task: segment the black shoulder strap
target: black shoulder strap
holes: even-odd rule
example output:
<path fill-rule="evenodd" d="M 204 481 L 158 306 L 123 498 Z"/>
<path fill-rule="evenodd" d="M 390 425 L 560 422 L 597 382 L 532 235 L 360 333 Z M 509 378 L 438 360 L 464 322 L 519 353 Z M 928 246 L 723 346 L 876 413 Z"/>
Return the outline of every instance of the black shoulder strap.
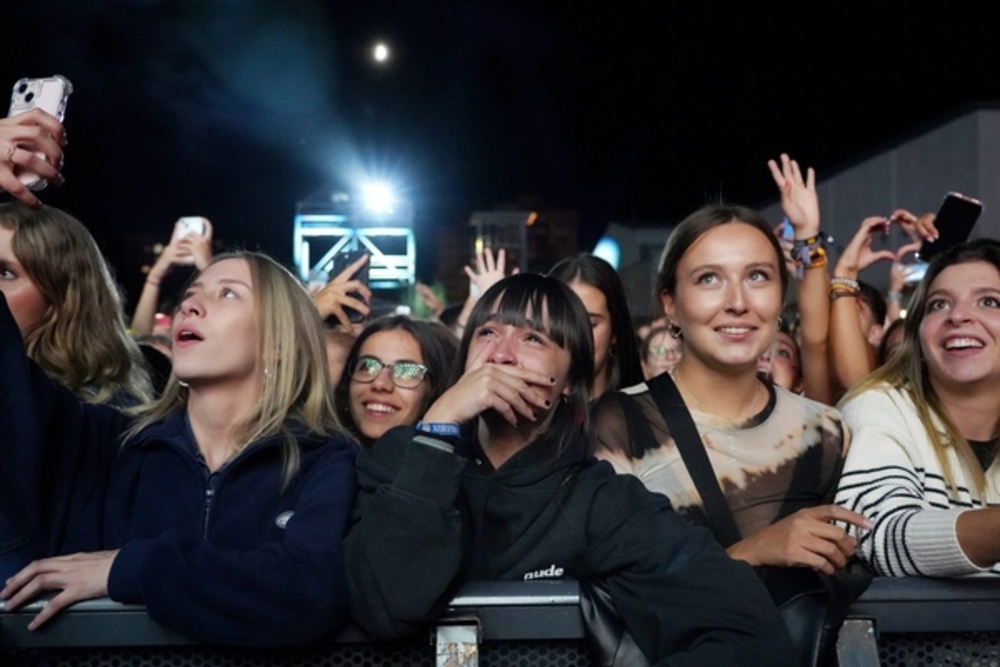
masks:
<path fill-rule="evenodd" d="M 725 498 L 691 414 L 672 379 L 668 373 L 663 373 L 646 383 L 672 435 L 688 471 L 702 499 L 703 507 L 713 533 L 723 547 L 728 547 L 742 539 Z"/>

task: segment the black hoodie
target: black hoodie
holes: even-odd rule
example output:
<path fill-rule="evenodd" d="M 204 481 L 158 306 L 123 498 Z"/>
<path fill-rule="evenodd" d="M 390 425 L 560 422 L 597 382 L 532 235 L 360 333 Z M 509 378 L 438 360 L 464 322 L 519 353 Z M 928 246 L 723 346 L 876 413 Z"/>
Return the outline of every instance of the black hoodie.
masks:
<path fill-rule="evenodd" d="M 610 465 L 585 458 L 583 442 L 559 454 L 545 439 L 532 443 L 495 470 L 476 443 L 460 444 L 458 455 L 445 443 L 403 426 L 387 432 L 372 449 L 360 454 L 357 462 L 360 490 L 345 547 L 352 616 L 357 624 L 378 638 L 399 638 L 420 630 L 440 614 L 457 589 L 469 580 L 521 580 L 547 578 L 594 579 L 604 581 L 637 643 L 656 665 L 795 664 L 786 631 L 767 593 L 747 564 L 730 559 L 707 530 L 691 527 L 675 514 L 664 496 L 647 491 L 638 479 L 616 475 Z"/>

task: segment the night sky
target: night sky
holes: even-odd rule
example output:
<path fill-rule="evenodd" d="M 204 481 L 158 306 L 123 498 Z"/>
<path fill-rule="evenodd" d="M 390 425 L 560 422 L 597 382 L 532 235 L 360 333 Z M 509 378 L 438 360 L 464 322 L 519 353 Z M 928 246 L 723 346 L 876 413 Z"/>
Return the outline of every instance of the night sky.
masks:
<path fill-rule="evenodd" d="M 710 199 L 759 204 L 774 193 L 765 162 L 783 150 L 827 174 L 977 102 L 1000 100 L 998 11 L 959 9 L 957 4 L 911 3 L 894 8 L 836 3 L 754 7 L 751 3 L 654 4 L 606 3 L 587 10 L 580 3 L 444 2 L 230 2 L 6 2 L 0 83 L 5 89 L 22 76 L 66 75 L 75 84 L 67 115 L 66 186 L 43 193 L 42 200 L 68 210 L 90 227 L 134 297 L 145 246 L 168 238 L 173 221 L 181 215 L 207 215 L 224 244 L 260 248 L 289 263 L 295 202 L 323 188 L 349 188 L 366 175 L 393 179 L 417 208 L 418 248 L 421 235 L 463 225 L 472 212 L 528 197 L 551 208 L 578 210 L 591 243 L 609 221 L 673 221 Z M 376 39 L 384 39 L 394 51 L 388 66 L 375 67 L 369 52 Z M 435 267 L 421 252 L 418 274 L 429 280 Z"/>

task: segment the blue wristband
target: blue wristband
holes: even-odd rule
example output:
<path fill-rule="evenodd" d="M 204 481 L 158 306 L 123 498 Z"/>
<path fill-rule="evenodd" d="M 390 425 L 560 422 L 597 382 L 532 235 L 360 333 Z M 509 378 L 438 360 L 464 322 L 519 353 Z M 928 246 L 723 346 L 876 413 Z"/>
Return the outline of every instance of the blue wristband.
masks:
<path fill-rule="evenodd" d="M 419 420 L 416 425 L 416 430 L 422 432 L 435 436 L 449 438 L 460 438 L 461 434 L 459 425 L 454 423 L 427 423 Z"/>

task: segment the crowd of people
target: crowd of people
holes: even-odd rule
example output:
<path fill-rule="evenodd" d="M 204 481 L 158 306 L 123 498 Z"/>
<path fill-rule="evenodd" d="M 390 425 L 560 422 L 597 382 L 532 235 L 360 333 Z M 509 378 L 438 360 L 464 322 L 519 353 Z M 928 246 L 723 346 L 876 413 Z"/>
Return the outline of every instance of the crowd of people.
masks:
<path fill-rule="evenodd" d="M 749 208 L 710 203 L 679 222 L 666 240 L 655 285 L 663 316 L 642 324 L 632 320 L 621 281 L 611 265 L 587 253 L 565 258 L 544 275 L 507 271 L 505 252 L 484 250 L 465 271 L 475 287 L 464 302 L 448 308 L 423 288 L 433 319 L 397 315 L 370 318 L 371 290 L 354 276 L 368 258 L 359 259 L 313 294 L 274 259 L 250 252 L 213 254 L 212 223 L 179 224 L 150 270 L 129 327 L 113 274 L 82 222 L 41 202 L 17 177 L 26 168 L 57 184 L 65 136 L 62 126 L 40 111 L 0 120 L 0 184 L 13 201 L 0 205 L 0 595 L 9 611 L 46 592 L 53 597 L 30 625 L 36 629 L 73 602 L 99 596 L 143 605 L 162 624 L 204 641 L 240 645 L 296 645 L 318 640 L 350 621 L 376 639 L 406 638 L 431 622 L 465 581 L 569 577 L 608 594 L 630 636 L 651 664 L 797 664 L 804 650 L 783 622 L 789 586 L 860 568 L 884 576 L 958 576 L 1000 570 L 1000 479 L 996 466 L 1000 427 L 1000 242 L 980 238 L 940 252 L 905 303 L 903 275 L 895 266 L 888 295 L 858 280 L 858 273 L 879 260 L 897 263 L 923 241 L 935 239 L 934 216 L 899 211 L 866 219 L 834 264 L 822 239 L 815 175 L 785 155 L 769 164 L 787 218 L 778 226 Z M 894 224 L 912 240 L 895 250 L 872 250 L 873 239 Z M 164 294 L 163 280 L 180 265 L 193 273 L 180 295 Z"/>

